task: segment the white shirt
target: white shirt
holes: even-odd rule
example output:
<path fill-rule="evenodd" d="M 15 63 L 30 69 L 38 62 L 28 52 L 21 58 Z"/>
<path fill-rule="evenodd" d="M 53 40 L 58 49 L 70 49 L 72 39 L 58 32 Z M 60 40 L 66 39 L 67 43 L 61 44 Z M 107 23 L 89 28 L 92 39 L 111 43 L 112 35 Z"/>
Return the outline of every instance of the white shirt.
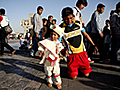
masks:
<path fill-rule="evenodd" d="M 3 17 L 2 15 L 3 19 L 0 24 L 1 24 L 2 27 L 4 27 L 8 25 L 9 24 L 9 20 L 8 17 L 4 16 Z"/>
<path fill-rule="evenodd" d="M 75 19 L 76 21 L 80 21 L 79 15 L 80 17 L 81 12 L 78 7 L 74 7 L 73 10 L 73 14 L 75 15 Z M 80 23 L 80 27 L 82 27 L 82 23 Z M 76 9 L 77 9 L 77 10 L 76 11 Z"/>

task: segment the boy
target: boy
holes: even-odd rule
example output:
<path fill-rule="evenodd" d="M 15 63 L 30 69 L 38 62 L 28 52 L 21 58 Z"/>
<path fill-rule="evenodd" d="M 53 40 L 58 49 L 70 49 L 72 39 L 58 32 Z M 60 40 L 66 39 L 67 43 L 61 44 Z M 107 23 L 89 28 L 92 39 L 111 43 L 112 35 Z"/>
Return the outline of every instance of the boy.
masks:
<path fill-rule="evenodd" d="M 81 10 L 83 10 L 88 4 L 87 0 L 78 0 L 76 3 L 76 5 L 73 9 L 73 11 L 75 23 L 79 23 L 80 27 L 84 26 L 81 24 L 83 24 L 82 17 Z M 90 63 L 94 63 L 94 61 L 91 61 L 90 56 L 88 59 Z M 85 43 L 85 42 L 84 41 L 84 43 Z"/>
<path fill-rule="evenodd" d="M 110 34 L 111 30 L 110 32 L 110 21 L 108 20 L 104 21 L 107 22 L 104 24 L 106 24 L 103 30 L 104 38 L 104 46 L 105 52 L 105 56 L 109 56 L 108 55 L 110 51 L 109 50 L 111 41 L 110 36 L 111 38 Z"/>
<path fill-rule="evenodd" d="M 58 38 L 62 36 L 62 32 L 63 32 L 62 28 L 58 27 L 60 26 L 55 25 L 51 25 L 51 27 L 50 27 L 52 30 L 50 36 L 50 38 L 44 40 L 39 42 L 38 44 L 39 48 L 38 46 L 38 52 L 37 50 L 36 56 L 37 56 L 41 57 L 42 55 L 42 60 L 40 62 L 41 65 L 44 61 L 44 68 L 47 78 L 48 86 L 51 87 L 52 87 L 53 82 L 52 79 L 52 75 L 53 73 L 56 81 L 54 82 L 58 89 L 61 89 L 62 88 L 61 84 L 60 71 L 59 62 L 60 58 L 59 60 L 59 55 L 57 54 L 60 54 L 61 50 L 64 51 L 64 47 L 62 45 L 58 40 Z"/>
<path fill-rule="evenodd" d="M 69 7 L 67 7 L 63 9 L 62 12 L 63 23 L 60 26 L 63 28 L 64 32 L 64 39 L 63 39 L 66 44 L 66 47 L 67 45 L 69 52 L 69 54 L 68 59 L 69 57 L 68 64 L 68 76 L 73 78 L 74 80 L 77 77 L 78 73 L 78 68 L 80 68 L 81 72 L 86 76 L 88 77 L 90 72 L 92 71 L 92 70 L 89 63 L 88 58 L 86 51 L 84 51 L 83 40 L 81 33 L 81 29 L 83 34 L 95 47 L 95 45 L 92 41 L 90 37 L 89 38 L 88 33 L 87 35 L 84 29 L 83 31 L 83 28 L 78 25 L 74 23 L 73 22 L 73 10 Z"/>

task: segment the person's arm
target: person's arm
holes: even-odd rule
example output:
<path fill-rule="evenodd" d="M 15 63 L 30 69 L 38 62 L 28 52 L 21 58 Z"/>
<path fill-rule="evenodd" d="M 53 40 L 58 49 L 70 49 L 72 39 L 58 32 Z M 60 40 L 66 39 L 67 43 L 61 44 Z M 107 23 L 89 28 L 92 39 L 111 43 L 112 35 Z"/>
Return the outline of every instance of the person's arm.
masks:
<path fill-rule="evenodd" d="M 82 32 L 86 39 L 87 39 L 94 47 L 95 45 L 91 38 L 86 32 L 85 30 L 84 32 Z"/>
<path fill-rule="evenodd" d="M 102 28 L 101 30 L 100 23 L 100 18 L 98 13 L 96 11 L 95 18 L 96 30 L 98 30 L 98 34 L 99 33 L 101 37 L 103 37 Z"/>

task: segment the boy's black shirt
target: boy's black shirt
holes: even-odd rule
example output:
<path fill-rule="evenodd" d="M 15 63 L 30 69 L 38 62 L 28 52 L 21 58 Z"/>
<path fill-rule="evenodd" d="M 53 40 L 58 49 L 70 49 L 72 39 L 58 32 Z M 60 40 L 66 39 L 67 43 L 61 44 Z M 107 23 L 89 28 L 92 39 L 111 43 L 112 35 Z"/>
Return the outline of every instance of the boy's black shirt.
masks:
<path fill-rule="evenodd" d="M 71 38 L 68 38 L 67 40 L 73 47 L 78 48 L 80 46 L 81 42 L 81 35 L 76 36 Z M 71 27 L 67 26 L 65 26 L 65 28 L 64 32 L 67 33 L 81 29 L 79 28 L 81 27 L 76 24 L 74 22 L 73 25 Z M 64 27 L 62 23 L 60 26 L 60 27 Z"/>

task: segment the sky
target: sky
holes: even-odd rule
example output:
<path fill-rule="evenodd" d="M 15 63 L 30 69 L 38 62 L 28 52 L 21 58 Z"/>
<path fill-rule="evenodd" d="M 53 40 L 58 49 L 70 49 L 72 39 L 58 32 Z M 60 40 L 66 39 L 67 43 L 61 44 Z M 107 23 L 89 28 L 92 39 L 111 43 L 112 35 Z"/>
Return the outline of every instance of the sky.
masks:
<path fill-rule="evenodd" d="M 61 13 L 62 9 L 65 7 L 71 7 L 71 8 L 75 7 L 76 3 L 77 0 L 0 0 L 0 8 L 4 8 L 6 11 L 6 16 L 9 18 L 10 24 L 12 27 L 15 33 L 16 32 L 24 32 L 24 28 L 21 26 L 20 25 L 20 21 L 22 21 L 24 19 L 29 19 L 29 14 L 37 13 L 36 12 L 36 10 L 38 6 L 42 6 L 44 9 L 44 10 L 41 16 L 43 17 L 41 18 L 48 18 L 49 15 L 53 15 L 53 18 L 56 19 L 57 19 L 57 24 L 60 24 L 62 22 Z M 101 27 L 104 27 L 105 23 L 105 20 L 110 18 L 109 17 L 110 11 L 115 9 L 116 5 L 116 3 L 120 2 L 120 0 L 87 0 L 88 2 L 87 8 L 86 6 L 81 12 L 82 12 L 83 21 L 86 25 L 88 21 L 89 21 L 92 14 L 96 9 L 98 4 L 101 3 L 105 5 L 105 10 L 103 14 L 101 16 Z"/>

